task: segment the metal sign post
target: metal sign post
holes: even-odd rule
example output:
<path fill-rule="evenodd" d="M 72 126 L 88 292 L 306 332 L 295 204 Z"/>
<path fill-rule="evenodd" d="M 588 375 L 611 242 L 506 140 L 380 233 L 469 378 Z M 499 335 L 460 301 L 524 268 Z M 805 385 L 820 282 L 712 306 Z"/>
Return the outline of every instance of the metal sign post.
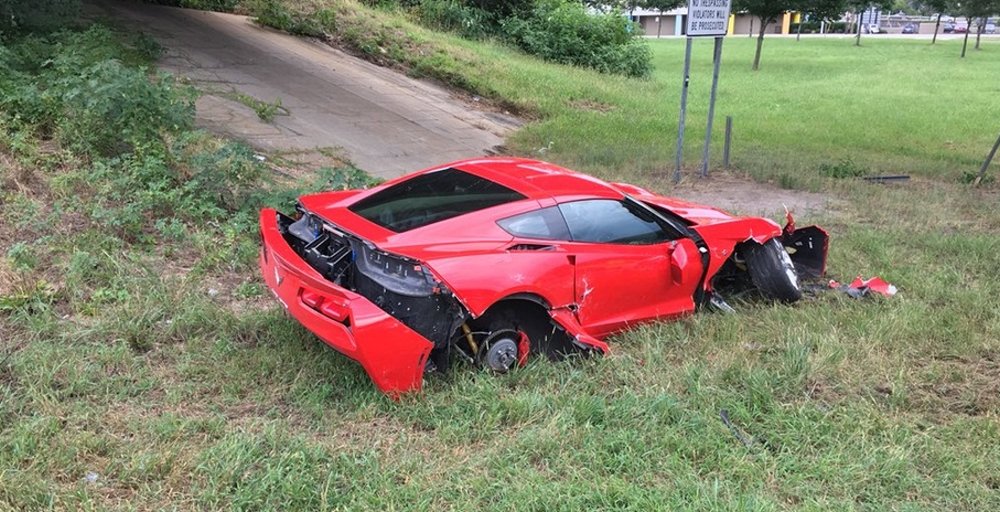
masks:
<path fill-rule="evenodd" d="M 683 154 L 683 144 L 685 129 L 686 111 L 687 95 L 689 83 L 689 74 L 692 44 L 692 37 L 686 37 L 686 44 L 682 87 L 680 105 L 675 166 L 675 170 L 673 180 L 675 184 L 680 182 L 681 178 L 681 169 Z"/>
<path fill-rule="evenodd" d="M 692 42 L 692 37 L 710 36 L 715 37 L 714 64 L 713 81 L 709 111 L 708 130 L 703 156 L 702 176 L 707 175 L 707 162 L 714 108 L 721 57 L 722 38 L 727 34 L 732 0 L 688 0 L 688 9 L 686 29 L 686 41 L 683 84 L 682 84 L 674 178 L 675 184 L 681 180 L 681 167 L 683 159 L 683 143 L 685 128 L 686 112 Z"/>
<path fill-rule="evenodd" d="M 701 174 L 703 178 L 708 176 L 709 154 L 711 139 L 718 83 L 721 60 L 721 54 L 723 41 L 723 37 L 716 37 L 714 41 L 714 49 L 713 60 L 714 66 L 707 123 L 705 143 L 703 148 Z"/>

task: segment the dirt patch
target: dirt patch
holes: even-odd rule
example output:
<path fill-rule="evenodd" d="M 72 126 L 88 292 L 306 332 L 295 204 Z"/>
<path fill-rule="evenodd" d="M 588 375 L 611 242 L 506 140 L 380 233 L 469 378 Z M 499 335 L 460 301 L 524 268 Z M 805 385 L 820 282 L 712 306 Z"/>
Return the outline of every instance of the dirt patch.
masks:
<path fill-rule="evenodd" d="M 826 195 L 812 192 L 783 189 L 771 184 L 760 183 L 745 177 L 719 172 L 715 172 L 705 179 L 688 177 L 670 190 L 670 194 L 689 201 L 711 205 L 737 214 L 773 217 L 783 215 L 785 208 L 802 217 L 838 208 L 840 201 Z"/>
<path fill-rule="evenodd" d="M 956 357 L 938 358 L 926 364 L 921 370 L 923 374 L 918 385 L 912 391 L 914 407 L 934 415 L 945 414 L 958 414 L 972 416 L 995 414 L 1000 410 L 1000 356 L 993 353 L 987 353 L 976 357 Z"/>
<path fill-rule="evenodd" d="M 812 378 L 806 380 L 803 386 L 803 390 L 804 394 L 808 399 L 829 404 L 833 404 L 838 402 L 843 398 L 843 394 L 837 387 L 822 379 Z"/>
<path fill-rule="evenodd" d="M 4 297 L 12 294 L 21 288 L 20 278 L 23 273 L 15 272 L 6 260 L 6 258 L 0 257 L 0 297 Z"/>
<path fill-rule="evenodd" d="M 575 99 L 567 102 L 567 105 L 572 108 L 579 110 L 603 113 L 607 113 L 614 110 L 616 106 L 606 103 L 589 99 Z"/>

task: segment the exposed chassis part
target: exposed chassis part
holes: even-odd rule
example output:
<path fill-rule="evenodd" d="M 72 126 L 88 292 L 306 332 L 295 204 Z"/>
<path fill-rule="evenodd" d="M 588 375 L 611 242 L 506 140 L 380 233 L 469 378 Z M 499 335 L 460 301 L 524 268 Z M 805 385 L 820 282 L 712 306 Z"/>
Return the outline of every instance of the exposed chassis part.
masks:
<path fill-rule="evenodd" d="M 723 289 L 739 293 L 751 288 L 764 292 L 759 285 L 754 283 L 749 268 L 748 256 L 768 244 L 780 242 L 780 246 L 787 255 L 795 274 L 794 279 L 798 281 L 804 279 L 817 279 L 825 276 L 829 239 L 829 235 L 823 228 L 813 225 L 797 229 L 793 216 L 788 212 L 786 226 L 782 229 L 781 236 L 766 240 L 749 239 L 736 245 L 731 255 L 710 281 L 709 286 L 714 292 Z M 722 310 L 732 310 L 716 292 L 711 299 L 724 303 L 717 305 Z M 770 298 L 789 302 L 798 299 L 800 293 L 793 299 L 763 293 Z"/>
<path fill-rule="evenodd" d="M 278 228 L 284 239 L 311 267 L 332 283 L 361 295 L 388 314 L 433 343 L 435 348 L 443 348 L 468 315 L 450 291 L 419 262 L 381 251 L 371 244 L 350 235 L 308 213 L 300 211 L 298 221 L 281 214 L 276 214 Z"/>

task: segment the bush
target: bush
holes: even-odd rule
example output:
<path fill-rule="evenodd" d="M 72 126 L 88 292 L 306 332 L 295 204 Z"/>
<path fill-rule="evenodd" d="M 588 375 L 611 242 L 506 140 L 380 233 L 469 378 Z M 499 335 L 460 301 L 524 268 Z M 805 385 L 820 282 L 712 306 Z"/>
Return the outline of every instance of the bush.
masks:
<path fill-rule="evenodd" d="M 501 19 L 513 16 L 520 16 L 530 12 L 535 0 L 468 0 L 469 3 L 476 8 L 489 13 L 497 19 Z"/>
<path fill-rule="evenodd" d="M 608 14 L 592 14 L 587 12 L 583 4 L 570 0 L 540 0 L 525 18 L 511 17 L 502 22 L 502 31 L 505 38 L 523 51 L 556 62 L 592 68 L 600 72 L 622 74 L 635 77 L 647 77 L 651 71 L 651 53 L 648 47 L 635 37 L 636 30 L 631 21 L 613 12 Z"/>
<path fill-rule="evenodd" d="M 186 132 L 165 151 L 158 147 L 138 147 L 135 152 L 108 159 L 99 159 L 90 167 L 62 175 L 56 180 L 61 189 L 72 189 L 88 198 L 83 205 L 89 216 L 103 227 L 112 229 L 118 235 L 134 240 L 160 220 L 191 223 L 224 222 L 233 214 L 252 210 L 259 202 L 258 198 L 267 169 L 255 157 L 251 148 L 239 142 L 218 142 L 201 132 Z"/>
<path fill-rule="evenodd" d="M 239 4 L 241 0 L 179 0 L 179 6 L 183 7 L 206 10 L 232 12 Z"/>
<path fill-rule="evenodd" d="M 314 16 L 304 16 L 287 8 L 281 0 L 252 0 L 246 5 L 258 23 L 278 29 L 289 33 L 314 37 L 320 37 L 324 35 L 323 26 L 329 21 L 332 25 L 333 17 L 332 11 L 326 10 L 317 11 Z"/>
<path fill-rule="evenodd" d="M 821 174 L 832 178 L 839 179 L 861 177 L 869 172 L 868 168 L 855 163 L 849 159 L 844 159 L 834 164 L 823 163 L 818 167 Z"/>
<path fill-rule="evenodd" d="M 242 3 L 241 0 L 142 0 L 149 3 L 205 10 L 228 12 L 233 12 Z"/>
<path fill-rule="evenodd" d="M 3 0 L 0 4 L 0 40 L 6 39 L 14 35 L 31 32 L 44 33 L 61 28 L 78 19 L 80 14 L 81 4 L 79 0 Z"/>
<path fill-rule="evenodd" d="M 136 146 L 161 142 L 164 135 L 189 129 L 193 123 L 194 107 L 192 89 L 178 86 L 165 74 L 151 81 L 144 69 L 126 65 L 114 56 L 128 54 L 116 43 L 116 37 L 107 27 L 95 26 L 83 32 L 64 32 L 47 36 L 26 38 L 0 53 L 0 82 L 0 115 L 12 128 L 32 131 L 43 137 L 53 137 L 76 151 L 90 155 L 112 156 L 127 152 Z"/>
<path fill-rule="evenodd" d="M 200 132 L 193 131 L 194 110 L 192 89 L 175 84 L 167 75 L 151 76 L 138 63 L 126 64 L 135 49 L 124 46 L 128 38 L 98 24 L 83 32 L 62 31 L 43 36 L 25 36 L 0 47 L 0 149 L 26 137 L 30 139 L 51 139 L 70 154 L 90 157 L 77 162 L 75 170 L 60 173 L 50 178 L 50 186 L 66 202 L 65 207 L 82 211 L 95 223 L 131 240 L 146 232 L 161 218 L 189 222 L 225 221 L 233 214 L 250 212 L 263 199 L 266 170 L 248 146 L 236 142 L 221 143 Z"/>
<path fill-rule="evenodd" d="M 847 30 L 848 24 L 844 22 L 827 22 L 823 28 L 824 33 L 843 33 Z M 807 34 L 812 33 L 819 33 L 821 28 L 821 22 L 817 21 L 806 21 L 801 24 L 802 28 L 801 33 Z M 791 22 L 789 32 L 793 34 L 797 33 L 800 24 Z"/>
<path fill-rule="evenodd" d="M 463 4 L 460 0 L 425 0 L 416 7 L 415 12 L 419 20 L 423 25 L 436 29 L 453 32 L 470 39 L 481 39 L 491 34 L 492 29 L 495 25 L 493 18 L 489 12 Z"/>
<path fill-rule="evenodd" d="M 800 23 L 790 23 L 789 33 L 794 34 L 800 32 L 800 25 L 801 27 L 801 33 L 805 34 L 816 33 L 820 32 L 820 22 L 814 21 L 808 21 Z"/>
<path fill-rule="evenodd" d="M 177 87 L 169 76 L 161 75 L 154 80 L 149 80 L 144 70 L 127 68 L 117 61 L 112 60 L 90 66 L 60 85 L 64 116 L 58 121 L 56 135 L 60 140 L 83 153 L 106 155 L 115 155 L 130 151 L 136 145 L 159 141 L 162 134 L 189 129 L 193 123 L 194 108 L 193 95 Z"/>
<path fill-rule="evenodd" d="M 825 29 L 825 33 L 854 33 L 853 26 L 845 22 L 832 22 L 826 24 Z"/>

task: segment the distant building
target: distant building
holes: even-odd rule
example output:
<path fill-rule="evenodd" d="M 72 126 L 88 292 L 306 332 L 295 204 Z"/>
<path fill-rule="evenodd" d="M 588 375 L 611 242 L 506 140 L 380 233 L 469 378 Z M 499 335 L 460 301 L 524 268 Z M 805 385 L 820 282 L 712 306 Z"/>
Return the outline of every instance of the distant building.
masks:
<path fill-rule="evenodd" d="M 662 14 L 655 10 L 643 9 L 635 9 L 632 13 L 632 19 L 642 27 L 645 36 L 667 36 L 684 35 L 687 12 L 687 7 L 682 7 L 666 11 Z"/>
<path fill-rule="evenodd" d="M 632 19 L 639 24 L 645 36 L 678 36 L 685 35 L 687 16 L 687 7 L 682 7 L 661 13 L 655 10 L 643 9 L 635 9 L 631 14 Z M 735 13 L 730 16 L 728 34 L 732 35 L 758 33 L 760 28 L 760 18 L 744 13 Z M 769 25 L 766 34 L 788 34 L 792 23 L 798 23 L 801 18 L 801 13 L 787 12 L 779 19 Z"/>

